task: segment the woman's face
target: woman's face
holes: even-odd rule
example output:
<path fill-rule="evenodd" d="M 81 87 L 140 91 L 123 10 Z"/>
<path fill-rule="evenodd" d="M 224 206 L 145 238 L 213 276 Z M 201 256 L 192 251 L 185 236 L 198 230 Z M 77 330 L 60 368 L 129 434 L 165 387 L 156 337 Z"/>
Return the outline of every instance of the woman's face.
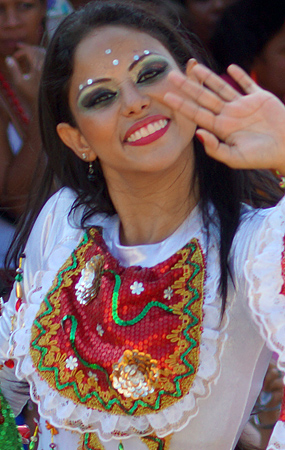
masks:
<path fill-rule="evenodd" d="M 186 6 L 189 12 L 189 16 L 192 24 L 193 31 L 197 34 L 204 44 L 204 45 L 208 45 L 214 31 L 217 22 L 221 17 L 226 7 L 234 3 L 237 0 L 186 0 Z"/>
<path fill-rule="evenodd" d="M 280 98 L 285 104 L 285 22 L 281 29 L 267 44 L 260 55 L 256 59 L 253 65 L 253 69 L 256 75 L 257 82 L 264 88 L 272 92 Z"/>
<path fill-rule="evenodd" d="M 192 139 L 196 128 L 194 124 L 164 104 L 163 99 L 166 92 L 173 89 L 167 77 L 170 70 L 179 69 L 173 57 L 159 41 L 145 33 L 119 26 L 106 26 L 94 31 L 79 44 L 75 54 L 74 69 L 70 84 L 69 102 L 77 127 L 73 128 L 66 124 L 59 124 L 58 129 L 60 137 L 80 158 L 85 153 L 90 161 L 99 158 L 106 179 L 126 173 L 159 172 L 170 168 L 181 172 L 192 157 Z"/>
<path fill-rule="evenodd" d="M 4 57 L 11 55 L 17 50 L 18 43 L 26 43 L 32 45 L 39 45 L 43 30 L 42 24 L 46 11 L 45 3 L 44 3 L 39 0 L 29 0 L 25 1 L 19 0 L 0 0 L 0 55 Z"/>

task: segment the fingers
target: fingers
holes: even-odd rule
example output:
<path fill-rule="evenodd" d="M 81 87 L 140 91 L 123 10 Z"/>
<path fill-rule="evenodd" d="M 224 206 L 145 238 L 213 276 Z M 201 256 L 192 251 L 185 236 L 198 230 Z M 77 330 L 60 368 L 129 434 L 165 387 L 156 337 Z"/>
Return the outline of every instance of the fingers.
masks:
<path fill-rule="evenodd" d="M 217 75 L 208 68 L 201 64 L 197 64 L 193 69 L 194 74 L 201 84 L 206 86 L 220 98 L 225 101 L 230 102 L 242 96 L 239 92 L 238 92 L 231 86 L 219 76 Z"/>
<path fill-rule="evenodd" d="M 194 122 L 199 126 L 203 128 L 212 129 L 214 128 L 215 115 L 210 111 L 200 106 L 196 103 L 189 99 L 187 100 L 178 95 L 171 92 L 167 92 L 164 97 L 164 101 L 173 109 L 182 113 L 186 117 L 190 120 Z"/>
<path fill-rule="evenodd" d="M 209 90 L 205 88 L 202 84 L 193 81 L 177 71 L 173 71 L 168 76 L 169 80 L 191 99 L 201 106 L 209 109 L 216 114 L 220 113 L 224 105 L 224 101 L 215 94 Z M 192 68 L 192 72 L 194 71 Z"/>
<path fill-rule="evenodd" d="M 228 67 L 227 71 L 232 78 L 237 82 L 244 91 L 245 93 L 249 94 L 254 93 L 260 90 L 260 88 L 244 70 L 238 66 L 234 64 L 233 64 Z"/>
<path fill-rule="evenodd" d="M 23 76 L 23 74 L 20 67 L 18 62 L 17 61 L 14 57 L 7 57 L 6 59 L 6 63 L 8 67 L 14 83 L 16 85 L 21 84 Z"/>
<path fill-rule="evenodd" d="M 203 129 L 200 129 L 195 132 L 197 137 L 204 146 L 206 153 L 211 157 L 233 168 L 238 167 L 240 163 L 239 158 L 235 158 L 235 154 L 230 147 L 226 144 L 218 140 L 216 136 L 208 131 Z"/>

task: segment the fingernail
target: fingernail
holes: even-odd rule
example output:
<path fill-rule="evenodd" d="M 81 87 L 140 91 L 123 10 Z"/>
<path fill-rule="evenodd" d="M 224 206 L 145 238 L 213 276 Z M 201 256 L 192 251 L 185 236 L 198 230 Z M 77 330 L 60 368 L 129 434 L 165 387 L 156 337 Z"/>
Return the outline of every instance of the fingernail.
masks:
<path fill-rule="evenodd" d="M 204 145 L 204 138 L 200 135 L 196 133 L 195 134 L 195 135 L 200 142 Z"/>
<path fill-rule="evenodd" d="M 11 67 L 14 65 L 14 61 L 13 58 L 8 56 L 8 57 L 5 58 L 5 61 L 8 66 Z"/>

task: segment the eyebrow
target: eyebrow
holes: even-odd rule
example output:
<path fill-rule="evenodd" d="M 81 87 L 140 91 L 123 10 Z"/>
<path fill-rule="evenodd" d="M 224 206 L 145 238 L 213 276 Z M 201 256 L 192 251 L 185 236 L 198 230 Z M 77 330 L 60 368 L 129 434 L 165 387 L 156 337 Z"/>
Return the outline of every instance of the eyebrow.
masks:
<path fill-rule="evenodd" d="M 141 55 L 139 58 L 139 59 L 136 60 L 131 63 L 128 69 L 129 72 L 141 61 L 146 58 L 150 56 L 150 55 L 157 54 L 159 53 L 151 52 L 150 53 Z"/>
<path fill-rule="evenodd" d="M 109 78 L 100 78 L 98 79 L 92 80 L 92 82 L 93 83 L 89 84 L 86 83 L 78 93 L 76 98 L 78 99 L 83 91 L 85 91 L 86 88 L 102 82 L 107 82 L 112 80 Z"/>

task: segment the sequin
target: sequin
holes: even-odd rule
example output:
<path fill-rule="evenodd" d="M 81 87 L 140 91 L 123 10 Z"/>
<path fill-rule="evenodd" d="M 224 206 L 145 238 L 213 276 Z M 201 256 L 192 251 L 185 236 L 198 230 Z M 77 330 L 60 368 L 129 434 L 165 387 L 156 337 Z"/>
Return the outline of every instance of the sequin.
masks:
<path fill-rule="evenodd" d="M 89 303 L 97 294 L 100 283 L 101 272 L 103 261 L 102 255 L 96 255 L 91 258 L 86 264 L 84 268 L 81 272 L 81 276 L 78 282 L 75 286 L 76 293 L 76 297 L 79 303 L 85 305 Z"/>
<path fill-rule="evenodd" d="M 113 386 L 118 392 L 128 398 L 130 397 L 134 400 L 144 397 L 154 392 L 156 380 L 157 380 L 159 373 L 156 360 L 150 358 L 151 356 L 142 352 L 126 350 L 123 356 L 122 361 L 117 364 L 114 364 L 113 368 L 113 372 L 110 378 Z"/>
<path fill-rule="evenodd" d="M 115 66 L 119 64 L 119 60 L 115 59 L 113 61 L 113 65 Z"/>

